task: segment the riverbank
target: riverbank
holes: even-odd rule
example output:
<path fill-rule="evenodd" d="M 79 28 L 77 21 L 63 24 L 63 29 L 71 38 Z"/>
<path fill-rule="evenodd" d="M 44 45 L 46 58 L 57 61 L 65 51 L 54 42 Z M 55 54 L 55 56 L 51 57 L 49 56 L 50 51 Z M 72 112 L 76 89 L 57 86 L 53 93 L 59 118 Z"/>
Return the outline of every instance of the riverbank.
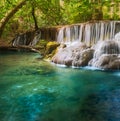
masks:
<path fill-rule="evenodd" d="M 13 46 L 12 43 L 2 39 L 0 39 L 0 51 L 23 51 L 34 52 L 41 53 L 39 52 L 41 51 L 37 50 L 41 48 L 36 48 L 23 45 L 24 46 Z"/>

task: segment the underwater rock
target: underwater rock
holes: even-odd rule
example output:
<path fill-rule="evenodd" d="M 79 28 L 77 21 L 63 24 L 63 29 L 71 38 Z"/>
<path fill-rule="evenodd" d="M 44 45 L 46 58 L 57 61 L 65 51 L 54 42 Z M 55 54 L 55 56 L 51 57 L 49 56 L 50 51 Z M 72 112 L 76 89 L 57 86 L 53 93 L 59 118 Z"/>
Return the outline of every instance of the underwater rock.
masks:
<path fill-rule="evenodd" d="M 67 66 L 86 66 L 91 59 L 92 59 L 93 55 L 93 49 L 88 48 L 86 45 L 87 44 L 81 43 L 76 43 L 76 44 L 69 46 L 68 47 L 59 49 L 57 53 L 52 57 L 52 62 L 56 63 L 57 64 L 63 64 Z"/>
<path fill-rule="evenodd" d="M 104 69 L 112 69 L 112 70 L 116 69 L 120 69 L 120 42 L 118 41 L 112 40 L 108 40 L 110 41 L 104 41 L 98 42 L 94 48 L 95 50 L 93 59 L 89 62 L 89 65 L 92 66 Z"/>

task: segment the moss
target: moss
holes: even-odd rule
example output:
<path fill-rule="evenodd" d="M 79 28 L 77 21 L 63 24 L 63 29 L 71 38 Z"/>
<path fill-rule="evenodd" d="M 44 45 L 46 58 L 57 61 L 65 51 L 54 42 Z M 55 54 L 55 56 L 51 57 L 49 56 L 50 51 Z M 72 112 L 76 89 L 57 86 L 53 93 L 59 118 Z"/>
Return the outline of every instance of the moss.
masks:
<path fill-rule="evenodd" d="M 38 41 L 36 45 L 35 46 L 35 47 L 39 47 L 42 46 L 46 47 L 46 46 L 48 42 L 49 41 L 43 40 L 39 40 L 41 41 Z"/>
<path fill-rule="evenodd" d="M 57 50 L 57 48 L 60 44 L 59 43 L 54 41 L 55 42 L 48 42 L 46 47 L 45 56 L 46 59 L 51 59 L 56 52 Z"/>
<path fill-rule="evenodd" d="M 38 50 L 39 52 L 40 50 L 41 55 L 44 56 L 45 54 L 46 46 L 48 42 L 49 41 L 43 40 L 39 40 L 41 41 L 38 41 L 34 48 Z"/>

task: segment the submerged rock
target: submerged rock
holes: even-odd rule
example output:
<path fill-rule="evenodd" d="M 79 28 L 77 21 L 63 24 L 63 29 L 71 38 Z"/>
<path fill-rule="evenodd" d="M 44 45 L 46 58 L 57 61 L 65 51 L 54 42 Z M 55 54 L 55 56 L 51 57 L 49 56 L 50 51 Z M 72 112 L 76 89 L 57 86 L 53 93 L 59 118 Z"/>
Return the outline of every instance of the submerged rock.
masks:
<path fill-rule="evenodd" d="M 58 52 L 52 57 L 52 62 L 56 63 L 57 64 L 63 64 L 69 66 L 78 66 L 76 67 L 81 66 L 86 66 L 91 59 L 92 59 L 93 55 L 93 49 L 88 48 L 86 45 L 87 44 L 81 43 L 76 43 L 76 44 L 69 46 L 65 48 L 59 48 Z"/>

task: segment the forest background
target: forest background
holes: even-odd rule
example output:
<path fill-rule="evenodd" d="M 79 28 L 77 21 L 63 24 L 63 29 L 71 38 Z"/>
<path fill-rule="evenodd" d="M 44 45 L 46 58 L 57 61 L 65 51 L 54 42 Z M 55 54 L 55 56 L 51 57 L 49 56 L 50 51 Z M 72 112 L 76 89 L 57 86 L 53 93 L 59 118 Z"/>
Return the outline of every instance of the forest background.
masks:
<path fill-rule="evenodd" d="M 16 34 L 21 33 L 32 30 L 36 30 L 40 27 L 49 27 L 61 25 L 72 24 L 84 22 L 88 21 L 103 20 L 120 20 L 120 0 L 1 0 L 0 7 L 0 37 L 3 39 L 7 40 L 11 40 Z"/>

